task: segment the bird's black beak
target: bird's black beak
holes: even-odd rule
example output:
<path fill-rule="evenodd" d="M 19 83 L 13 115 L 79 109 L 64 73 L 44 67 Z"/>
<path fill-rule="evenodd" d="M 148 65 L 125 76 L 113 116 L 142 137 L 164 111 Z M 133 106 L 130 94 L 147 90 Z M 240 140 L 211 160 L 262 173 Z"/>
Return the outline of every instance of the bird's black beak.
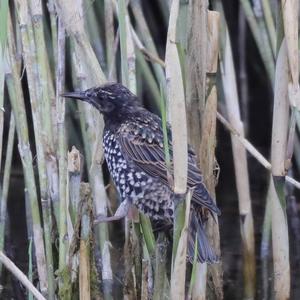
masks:
<path fill-rule="evenodd" d="M 83 101 L 87 101 L 88 99 L 88 98 L 85 93 L 86 92 L 67 92 L 69 93 L 64 93 L 59 96 L 61 96 L 67 98 L 73 98 L 78 99 Z"/>

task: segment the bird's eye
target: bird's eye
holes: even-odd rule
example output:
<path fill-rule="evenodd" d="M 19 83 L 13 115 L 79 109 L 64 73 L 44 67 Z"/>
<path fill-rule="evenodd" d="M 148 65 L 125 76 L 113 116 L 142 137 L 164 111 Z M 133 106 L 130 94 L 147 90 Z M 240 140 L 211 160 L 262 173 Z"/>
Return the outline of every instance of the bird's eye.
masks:
<path fill-rule="evenodd" d="M 91 97 L 92 95 L 93 94 L 89 91 L 87 91 L 86 94 L 87 97 Z"/>

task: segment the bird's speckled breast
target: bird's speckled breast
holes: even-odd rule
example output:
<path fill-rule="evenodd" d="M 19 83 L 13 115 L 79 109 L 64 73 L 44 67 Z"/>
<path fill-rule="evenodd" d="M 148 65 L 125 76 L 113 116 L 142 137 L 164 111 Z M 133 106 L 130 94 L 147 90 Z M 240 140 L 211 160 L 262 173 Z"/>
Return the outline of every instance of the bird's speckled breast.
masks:
<path fill-rule="evenodd" d="M 154 178 L 150 177 L 143 171 L 136 167 L 134 163 L 127 160 L 124 156 L 116 139 L 114 134 L 109 131 L 105 131 L 103 138 L 103 145 L 105 158 L 108 166 L 109 171 L 121 197 L 122 202 L 126 199 L 138 207 L 138 209 L 155 219 L 162 219 L 167 217 L 171 218 L 173 215 L 173 201 L 171 201 L 171 195 L 169 189 Z"/>

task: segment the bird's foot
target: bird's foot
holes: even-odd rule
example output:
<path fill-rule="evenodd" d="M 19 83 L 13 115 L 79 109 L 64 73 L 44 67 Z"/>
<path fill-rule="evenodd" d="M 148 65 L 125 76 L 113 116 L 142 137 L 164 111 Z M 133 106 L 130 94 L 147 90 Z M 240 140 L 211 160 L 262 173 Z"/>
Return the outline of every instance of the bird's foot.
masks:
<path fill-rule="evenodd" d="M 131 204 L 127 201 L 123 201 L 118 208 L 115 213 L 114 216 L 109 217 L 102 215 L 98 215 L 94 221 L 94 225 L 101 223 L 107 222 L 120 220 L 124 218 L 128 215 Z"/>

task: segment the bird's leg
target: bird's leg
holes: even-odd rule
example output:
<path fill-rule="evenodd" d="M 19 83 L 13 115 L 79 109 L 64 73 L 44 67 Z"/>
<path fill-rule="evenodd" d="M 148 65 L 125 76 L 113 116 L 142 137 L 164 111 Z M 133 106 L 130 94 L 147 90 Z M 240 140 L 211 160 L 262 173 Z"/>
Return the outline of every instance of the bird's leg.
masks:
<path fill-rule="evenodd" d="M 119 220 L 127 216 L 131 205 L 127 200 L 126 200 L 122 202 L 116 211 L 114 215 L 114 216 L 109 217 L 101 215 L 98 215 L 94 221 L 94 224 Z"/>

